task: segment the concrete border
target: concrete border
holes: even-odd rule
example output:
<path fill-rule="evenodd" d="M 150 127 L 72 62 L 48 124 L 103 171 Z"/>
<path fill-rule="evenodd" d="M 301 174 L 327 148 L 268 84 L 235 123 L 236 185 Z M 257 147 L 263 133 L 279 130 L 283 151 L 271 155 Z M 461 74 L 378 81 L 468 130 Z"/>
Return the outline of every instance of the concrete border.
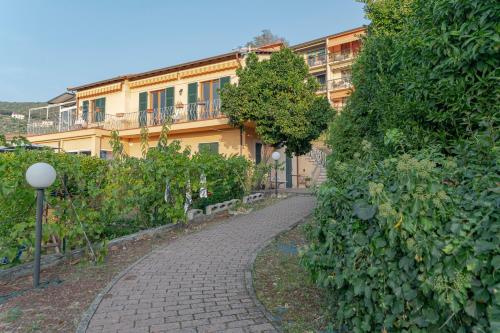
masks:
<path fill-rule="evenodd" d="M 255 265 L 255 261 L 260 252 L 268 246 L 275 240 L 282 235 L 290 231 L 299 225 L 305 222 L 312 217 L 314 213 L 312 211 L 311 213 L 302 218 L 298 221 L 275 235 L 269 238 L 260 245 L 251 255 L 244 272 L 245 278 L 245 287 L 247 291 L 254 303 L 257 308 L 262 311 L 265 316 L 270 322 L 278 332 L 283 332 L 282 328 L 281 321 L 274 317 L 261 302 L 257 298 L 254 286 L 254 278 L 253 274 Z"/>
<path fill-rule="evenodd" d="M 107 244 L 108 248 L 115 245 L 144 238 L 146 236 L 153 236 L 159 233 L 182 225 L 182 223 L 172 223 L 149 229 L 142 230 L 133 234 L 127 235 L 110 240 Z M 79 248 L 81 249 L 76 249 L 67 254 L 51 254 L 42 256 L 41 263 L 41 270 L 46 269 L 57 265 L 68 259 L 78 258 L 82 256 L 86 249 L 87 248 Z M 8 280 L 32 274 L 34 264 L 32 261 L 3 270 L 0 270 L 0 280 Z M 99 248 L 101 244 L 93 244 L 94 248 Z"/>

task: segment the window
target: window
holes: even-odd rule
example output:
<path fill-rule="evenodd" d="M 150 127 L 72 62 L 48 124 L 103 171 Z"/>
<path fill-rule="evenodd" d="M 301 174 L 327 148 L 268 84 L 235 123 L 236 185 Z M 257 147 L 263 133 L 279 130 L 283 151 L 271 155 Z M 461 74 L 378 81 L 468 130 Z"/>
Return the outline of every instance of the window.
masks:
<path fill-rule="evenodd" d="M 320 86 L 319 90 L 322 91 L 326 89 L 326 74 L 325 73 L 321 74 L 315 75 L 316 80 L 317 80 L 320 85 Z"/>
<path fill-rule="evenodd" d="M 326 53 L 325 49 L 322 49 L 318 50 L 310 51 L 307 55 L 307 62 L 309 66 L 316 66 L 324 64 L 326 61 Z"/>
<path fill-rule="evenodd" d="M 163 120 L 166 113 L 166 92 L 163 88 L 162 90 L 159 90 L 151 92 L 150 93 L 151 108 L 153 112 L 152 124 L 154 125 L 158 125 L 162 123 L 162 118 Z"/>
<path fill-rule="evenodd" d="M 230 83 L 230 77 L 222 77 L 222 78 L 206 81 L 201 83 L 201 90 L 200 94 L 202 98 L 202 107 L 201 114 L 204 119 L 215 117 L 219 115 L 220 105 L 220 88 Z"/>
<path fill-rule="evenodd" d="M 97 122 L 101 122 L 105 120 L 105 99 L 104 97 L 102 98 L 96 99 L 92 101 L 94 121 Z"/>
<path fill-rule="evenodd" d="M 219 152 L 219 143 L 217 142 L 214 142 L 210 143 L 201 143 L 198 145 L 198 149 L 200 153 L 213 153 L 218 154 Z"/>
<path fill-rule="evenodd" d="M 101 150 L 100 153 L 100 158 L 106 160 L 112 160 L 113 158 L 112 151 Z"/>

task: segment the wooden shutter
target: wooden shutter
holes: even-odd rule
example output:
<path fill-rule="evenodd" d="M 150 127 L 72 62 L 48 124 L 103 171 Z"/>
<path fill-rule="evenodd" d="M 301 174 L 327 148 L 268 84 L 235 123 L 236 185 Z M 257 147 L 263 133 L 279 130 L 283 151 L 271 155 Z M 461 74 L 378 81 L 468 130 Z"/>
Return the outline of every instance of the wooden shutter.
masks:
<path fill-rule="evenodd" d="M 147 115 L 148 97 L 148 93 L 146 92 L 141 92 L 139 95 L 139 109 L 138 118 L 139 126 L 145 126 L 147 123 Z"/>
<path fill-rule="evenodd" d="M 198 98 L 198 83 L 190 83 L 188 86 L 188 103 L 196 103 Z"/>
<path fill-rule="evenodd" d="M 95 111 L 95 120 L 99 122 L 104 121 L 105 117 L 105 97 L 97 99 L 94 101 Z M 99 109 L 99 112 L 97 112 L 97 109 Z"/>
<path fill-rule="evenodd" d="M 86 121 L 88 121 L 89 104 L 89 101 L 83 101 L 82 106 L 82 119 Z"/>
<path fill-rule="evenodd" d="M 168 87 L 165 92 L 166 96 L 166 106 L 167 108 L 175 106 L 174 105 L 174 87 Z"/>
<path fill-rule="evenodd" d="M 141 92 L 139 95 L 139 111 L 143 111 L 147 109 L 148 95 L 148 93 L 146 92 Z"/>

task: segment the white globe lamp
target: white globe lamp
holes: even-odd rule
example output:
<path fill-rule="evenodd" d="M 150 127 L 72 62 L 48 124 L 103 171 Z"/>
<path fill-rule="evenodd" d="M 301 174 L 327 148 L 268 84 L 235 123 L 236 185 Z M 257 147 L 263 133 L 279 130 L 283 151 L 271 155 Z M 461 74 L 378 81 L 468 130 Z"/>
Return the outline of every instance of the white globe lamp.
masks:
<path fill-rule="evenodd" d="M 40 162 L 42 163 L 36 163 L 30 166 L 26 172 L 26 179 L 29 185 L 36 189 L 44 189 L 50 187 L 56 179 L 56 172 L 54 168 L 50 165 L 46 163 Z"/>
<path fill-rule="evenodd" d="M 272 158 L 273 160 L 278 161 L 281 157 L 281 156 L 280 152 L 276 151 L 272 153 Z"/>

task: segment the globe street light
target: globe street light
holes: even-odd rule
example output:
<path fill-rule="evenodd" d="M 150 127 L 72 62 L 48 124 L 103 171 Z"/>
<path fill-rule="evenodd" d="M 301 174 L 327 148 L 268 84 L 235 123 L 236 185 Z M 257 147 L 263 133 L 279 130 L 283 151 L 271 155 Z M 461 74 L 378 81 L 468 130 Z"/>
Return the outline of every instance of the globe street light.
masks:
<path fill-rule="evenodd" d="M 53 184 L 56 178 L 56 171 L 51 165 L 41 162 L 43 163 L 35 163 L 28 168 L 25 175 L 27 181 L 29 185 L 36 189 L 37 193 L 36 221 L 35 240 L 35 259 L 33 281 L 33 285 L 36 289 L 39 285 L 40 277 L 41 242 L 42 234 L 42 220 L 43 212 L 44 190 Z"/>
<path fill-rule="evenodd" d="M 272 153 L 272 158 L 275 162 L 275 194 L 277 198 L 278 192 L 278 160 L 279 160 L 281 156 L 280 152 L 276 151 Z"/>

